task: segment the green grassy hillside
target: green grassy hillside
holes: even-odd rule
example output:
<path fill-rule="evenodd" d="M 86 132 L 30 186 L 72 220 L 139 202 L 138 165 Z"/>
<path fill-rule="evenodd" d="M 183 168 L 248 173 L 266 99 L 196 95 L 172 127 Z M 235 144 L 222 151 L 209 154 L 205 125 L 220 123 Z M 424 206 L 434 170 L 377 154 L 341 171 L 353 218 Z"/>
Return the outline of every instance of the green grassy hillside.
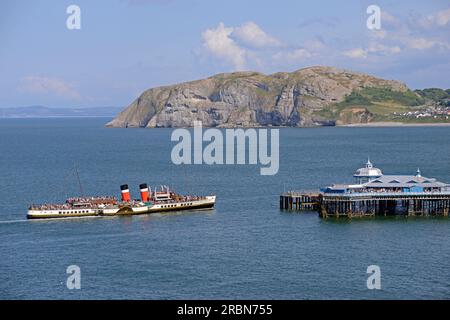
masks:
<path fill-rule="evenodd" d="M 431 116 L 427 118 L 418 118 L 414 116 L 405 116 L 409 112 L 421 112 L 418 110 L 424 110 L 431 104 L 442 106 L 450 106 L 449 102 L 450 90 L 434 89 L 415 90 L 415 91 L 408 90 L 403 92 L 399 91 L 394 91 L 388 88 L 368 87 L 353 92 L 349 95 L 345 97 L 344 101 L 332 104 L 315 113 L 322 118 L 346 122 L 349 112 L 356 110 L 364 109 L 371 114 L 370 122 L 381 121 L 394 121 L 426 123 L 441 122 L 449 122 L 446 116 Z"/>

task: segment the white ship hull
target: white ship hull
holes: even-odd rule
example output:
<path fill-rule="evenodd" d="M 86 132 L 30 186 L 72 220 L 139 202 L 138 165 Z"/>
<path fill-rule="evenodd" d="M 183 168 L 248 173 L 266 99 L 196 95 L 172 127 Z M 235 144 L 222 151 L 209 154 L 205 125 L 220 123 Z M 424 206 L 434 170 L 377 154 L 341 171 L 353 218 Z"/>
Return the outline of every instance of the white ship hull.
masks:
<path fill-rule="evenodd" d="M 208 196 L 204 199 L 189 201 L 170 203 L 165 203 L 155 204 L 149 208 L 149 212 L 175 211 L 182 210 L 195 209 L 208 208 L 212 208 L 215 203 L 216 196 Z"/>
<path fill-rule="evenodd" d="M 154 203 L 147 205 L 141 203 L 135 206 L 126 206 L 128 205 L 115 206 L 107 208 L 93 208 L 85 209 L 81 208 L 67 209 L 43 210 L 33 210 L 35 209 L 28 210 L 27 219 L 67 218 L 71 217 L 108 216 L 133 215 L 145 214 L 157 212 L 173 211 L 197 209 L 210 209 L 214 208 L 216 196 L 208 196 L 202 199 L 178 202 L 168 202 Z"/>
<path fill-rule="evenodd" d="M 96 216 L 99 214 L 99 209 L 64 209 L 60 210 L 28 210 L 27 219 L 35 219 L 56 218 L 79 217 Z"/>

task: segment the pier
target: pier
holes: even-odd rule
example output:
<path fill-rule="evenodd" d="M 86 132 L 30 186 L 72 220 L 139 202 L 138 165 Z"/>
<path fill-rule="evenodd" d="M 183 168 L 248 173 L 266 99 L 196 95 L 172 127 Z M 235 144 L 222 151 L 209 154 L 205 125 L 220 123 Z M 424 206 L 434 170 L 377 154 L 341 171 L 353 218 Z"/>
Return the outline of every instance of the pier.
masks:
<path fill-rule="evenodd" d="M 320 203 L 319 193 L 315 192 L 298 192 L 292 191 L 284 193 L 280 196 L 280 209 L 292 210 L 296 210 L 315 211 L 319 209 Z"/>
<path fill-rule="evenodd" d="M 280 209 L 284 210 L 317 211 L 322 218 L 333 217 L 350 217 L 399 215 L 418 216 L 436 216 L 434 215 L 448 216 L 450 209 L 450 192 L 440 193 L 419 194 L 401 193 L 383 194 L 375 195 L 372 193 L 365 193 L 345 195 L 337 194 L 316 194 L 297 192 L 287 192 L 280 195 Z"/>
<path fill-rule="evenodd" d="M 343 184 L 326 187 L 317 192 L 303 191 L 293 191 L 285 192 L 280 195 L 280 210 L 317 211 L 322 218 L 335 217 L 357 217 L 398 215 L 415 216 L 448 216 L 450 209 L 450 185 L 440 182 L 433 178 L 426 178 L 421 176 L 420 169 L 414 176 L 383 175 L 380 169 L 374 168 L 369 160 L 365 168 L 359 169 L 354 175 L 357 184 Z"/>

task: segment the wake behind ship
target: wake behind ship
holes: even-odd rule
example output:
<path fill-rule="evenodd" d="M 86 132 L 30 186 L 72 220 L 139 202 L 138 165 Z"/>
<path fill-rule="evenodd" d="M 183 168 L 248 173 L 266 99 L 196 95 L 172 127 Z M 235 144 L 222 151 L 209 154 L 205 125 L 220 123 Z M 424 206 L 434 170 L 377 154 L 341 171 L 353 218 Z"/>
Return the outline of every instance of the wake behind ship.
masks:
<path fill-rule="evenodd" d="M 160 192 L 156 190 L 152 191 L 147 184 L 141 184 L 140 189 L 141 199 L 132 200 L 130 194 L 128 185 L 121 185 L 121 202 L 112 196 L 78 197 L 70 198 L 61 204 L 51 204 L 31 205 L 28 210 L 27 219 L 65 218 L 74 217 L 91 217 L 131 215 L 146 214 L 157 212 L 175 211 L 197 209 L 211 209 L 215 206 L 216 195 L 204 196 L 180 195 L 171 190 L 166 186 L 161 186 Z"/>

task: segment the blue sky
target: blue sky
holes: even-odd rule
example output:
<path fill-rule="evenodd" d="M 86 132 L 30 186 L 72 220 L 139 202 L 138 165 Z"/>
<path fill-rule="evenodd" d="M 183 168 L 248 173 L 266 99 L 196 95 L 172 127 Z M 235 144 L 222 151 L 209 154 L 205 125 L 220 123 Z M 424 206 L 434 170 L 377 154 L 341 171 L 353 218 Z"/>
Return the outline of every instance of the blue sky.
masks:
<path fill-rule="evenodd" d="M 450 3 L 444 0 L 416 1 L 350 1 L 289 1 L 285 0 L 271 1 L 158 0 L 62 1 L 15 1 L 1 1 L 0 8 L 0 107 L 36 105 L 57 106 L 127 106 L 144 90 L 153 87 L 202 78 L 218 73 L 240 70 L 254 70 L 266 73 L 295 70 L 312 65 L 329 65 L 368 73 L 385 78 L 404 81 L 411 89 L 429 87 L 450 88 Z M 81 30 L 69 30 L 66 26 L 66 8 L 73 3 L 81 8 Z M 366 25 L 367 7 L 373 3 L 381 8 L 381 30 L 369 30 Z"/>

